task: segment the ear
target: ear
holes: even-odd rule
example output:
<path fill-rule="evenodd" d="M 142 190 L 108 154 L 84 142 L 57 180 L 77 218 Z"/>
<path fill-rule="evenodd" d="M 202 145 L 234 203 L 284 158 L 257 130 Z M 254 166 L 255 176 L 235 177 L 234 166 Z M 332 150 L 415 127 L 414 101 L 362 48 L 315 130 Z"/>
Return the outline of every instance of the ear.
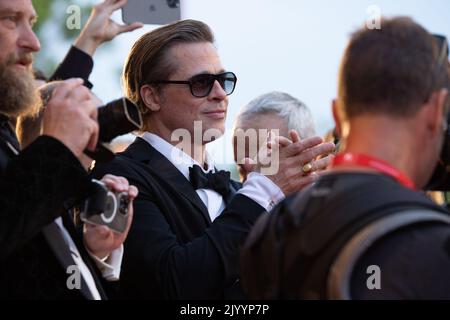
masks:
<path fill-rule="evenodd" d="M 342 125 L 341 120 L 339 115 L 338 104 L 337 100 L 333 98 L 332 103 L 332 113 L 335 124 L 335 131 L 338 137 L 342 137 Z"/>
<path fill-rule="evenodd" d="M 433 135 L 438 135 L 442 133 L 443 128 L 446 128 L 447 122 L 446 115 L 448 111 L 446 108 L 446 102 L 448 94 L 448 89 L 442 89 L 432 93 L 428 102 L 426 103 L 428 104 L 424 109 L 426 110 L 428 127 Z"/>
<path fill-rule="evenodd" d="M 156 89 L 153 87 L 149 85 L 143 85 L 140 89 L 140 95 L 144 103 L 147 107 L 147 108 L 153 112 L 159 111 L 161 107 L 160 104 L 160 98 L 158 93 Z"/>

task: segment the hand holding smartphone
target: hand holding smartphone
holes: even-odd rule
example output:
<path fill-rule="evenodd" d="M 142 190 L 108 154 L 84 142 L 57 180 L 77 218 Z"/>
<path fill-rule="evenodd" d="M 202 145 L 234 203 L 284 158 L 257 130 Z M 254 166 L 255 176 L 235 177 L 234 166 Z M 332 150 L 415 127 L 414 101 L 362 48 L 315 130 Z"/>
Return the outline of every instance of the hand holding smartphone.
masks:
<path fill-rule="evenodd" d="M 177 21 L 181 19 L 181 15 L 180 0 L 128 0 L 127 4 L 122 9 L 122 18 L 125 23 L 130 24 L 134 22 L 140 22 L 146 24 L 168 24 Z"/>

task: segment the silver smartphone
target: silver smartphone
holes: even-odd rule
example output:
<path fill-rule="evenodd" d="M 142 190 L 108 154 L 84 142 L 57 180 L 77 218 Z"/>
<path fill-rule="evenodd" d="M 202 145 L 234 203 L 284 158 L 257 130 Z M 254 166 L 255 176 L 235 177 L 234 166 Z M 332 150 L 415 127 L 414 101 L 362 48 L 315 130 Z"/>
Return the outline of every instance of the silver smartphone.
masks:
<path fill-rule="evenodd" d="M 180 0 L 128 0 L 127 4 L 122 9 L 122 18 L 125 23 L 129 24 L 135 22 L 140 22 L 146 24 L 166 24 L 181 20 L 181 15 Z"/>

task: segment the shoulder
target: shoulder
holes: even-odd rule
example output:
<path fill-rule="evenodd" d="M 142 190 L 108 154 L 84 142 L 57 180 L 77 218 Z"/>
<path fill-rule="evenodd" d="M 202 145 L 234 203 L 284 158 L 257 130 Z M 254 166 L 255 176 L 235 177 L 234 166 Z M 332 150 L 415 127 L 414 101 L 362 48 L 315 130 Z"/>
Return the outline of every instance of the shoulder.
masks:
<path fill-rule="evenodd" d="M 116 155 L 115 159 L 109 162 L 105 163 L 96 163 L 94 167 L 91 171 L 91 176 L 96 178 L 100 178 L 106 174 L 110 174 L 128 176 L 134 176 L 134 167 L 139 166 L 139 165 L 129 158 L 123 156 L 119 154 L 120 155 Z"/>
<path fill-rule="evenodd" d="M 390 233 L 370 247 L 357 263 L 352 278 L 352 296 L 361 299 L 449 299 L 450 277 L 448 273 L 450 266 L 450 225 L 425 223 L 418 225 L 412 226 Z M 374 270 L 379 270 L 381 289 L 369 289 L 367 283 L 370 276 L 374 274 Z M 376 269 L 368 269 L 372 266 L 376 266 Z"/>
<path fill-rule="evenodd" d="M 103 163 L 97 162 L 95 166 L 91 171 L 91 175 L 96 178 L 100 178 L 106 174 L 110 174 L 119 175 L 127 177 L 132 177 L 145 170 L 146 164 L 143 154 L 148 154 L 149 150 L 151 151 L 151 148 L 141 141 L 141 139 L 136 139 L 126 150 L 120 153 L 116 154 L 115 158 L 111 161 Z"/>

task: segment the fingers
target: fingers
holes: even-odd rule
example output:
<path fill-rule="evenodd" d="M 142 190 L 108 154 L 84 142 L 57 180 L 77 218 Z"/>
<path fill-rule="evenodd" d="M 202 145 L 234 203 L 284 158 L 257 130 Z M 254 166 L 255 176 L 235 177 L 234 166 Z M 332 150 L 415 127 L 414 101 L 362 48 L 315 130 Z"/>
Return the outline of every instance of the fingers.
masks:
<path fill-rule="evenodd" d="M 83 79 L 77 78 L 73 78 L 75 79 L 70 79 L 60 83 L 56 85 L 55 89 L 53 91 L 52 97 L 59 98 L 62 100 L 67 98 L 72 92 L 74 90 L 79 87 L 84 83 Z"/>
<path fill-rule="evenodd" d="M 71 80 L 62 81 L 54 84 L 53 91 L 47 102 L 43 118 L 43 134 L 54 137 L 62 142 L 78 157 L 82 156 L 83 152 L 86 147 L 93 151 L 97 142 L 98 135 L 97 108 L 92 95 L 88 88 L 84 87 L 82 79 L 69 79 Z"/>
<path fill-rule="evenodd" d="M 333 151 L 335 147 L 333 143 L 327 142 L 326 143 L 322 143 L 311 148 L 305 150 L 295 157 L 296 161 L 299 161 L 299 163 L 304 164 L 308 163 L 312 161 L 321 155 L 327 155 Z"/>
<path fill-rule="evenodd" d="M 118 34 L 120 34 L 134 31 L 135 30 L 143 27 L 143 24 L 139 22 L 136 22 L 129 25 L 118 25 Z"/>
<path fill-rule="evenodd" d="M 110 174 L 106 174 L 101 180 L 107 187 L 117 192 L 127 192 L 131 202 L 133 200 L 138 196 L 138 189 L 134 186 L 129 184 L 128 180 L 126 178 L 112 175 Z"/>
<path fill-rule="evenodd" d="M 127 236 L 131 226 L 133 218 L 134 213 L 133 208 L 133 204 L 131 200 L 128 206 L 128 213 L 127 224 L 126 228 L 123 233 L 122 236 L 125 240 L 126 235 Z"/>
<path fill-rule="evenodd" d="M 300 141 L 301 139 L 298 132 L 295 130 L 291 130 L 289 133 L 290 136 L 293 143 L 296 143 Z"/>
<path fill-rule="evenodd" d="M 130 200 L 134 200 L 138 195 L 139 191 L 138 190 L 135 186 L 131 185 L 129 188 L 128 192 L 130 199 Z"/>
<path fill-rule="evenodd" d="M 111 14 L 114 11 L 124 6 L 128 1 L 126 0 L 105 0 L 105 1 L 101 3 L 94 6 L 94 9 L 99 10 L 103 10 L 107 11 Z"/>
<path fill-rule="evenodd" d="M 91 121 L 87 121 L 87 130 L 89 131 L 90 135 L 86 148 L 91 151 L 95 151 L 97 143 L 99 134 L 99 127 L 97 121 L 97 117 L 98 113 L 97 104 L 98 103 L 92 94 L 89 94 L 89 100 L 82 104 L 81 106 L 83 110 L 87 115 Z"/>
<path fill-rule="evenodd" d="M 58 105 L 61 101 L 66 100 L 75 102 L 83 102 L 82 109 L 91 117 L 95 120 L 97 116 L 93 117 L 92 116 L 97 114 L 96 106 L 92 102 L 92 95 L 89 89 L 84 86 L 82 79 L 71 79 L 60 83 L 54 90 L 51 100 L 56 101 L 55 105 Z M 81 106 L 75 104 L 70 106 L 77 109 Z"/>
<path fill-rule="evenodd" d="M 117 10 L 121 8 L 127 4 L 128 0 L 109 0 L 111 1 L 105 1 L 105 3 L 106 5 L 106 2 L 110 2 L 108 4 L 109 9 L 112 11 L 113 11 Z"/>
<path fill-rule="evenodd" d="M 128 180 L 123 177 L 120 177 L 109 174 L 106 174 L 101 180 L 107 187 L 115 191 L 120 192 L 128 192 L 129 186 Z"/>
<path fill-rule="evenodd" d="M 274 138 L 273 142 L 272 144 L 272 141 L 269 141 L 269 143 L 271 145 L 267 145 L 271 148 L 273 143 L 275 144 L 281 147 L 285 147 L 293 143 L 291 140 L 285 137 L 281 136 L 278 136 Z"/>
<path fill-rule="evenodd" d="M 315 161 L 312 161 L 312 171 L 321 171 L 327 169 L 331 162 L 334 157 L 333 155 L 330 155 L 328 156 Z"/>
<path fill-rule="evenodd" d="M 103 103 L 98 96 L 91 92 L 91 98 L 94 104 L 98 107 L 103 105 Z"/>
<path fill-rule="evenodd" d="M 331 161 L 332 157 L 327 155 L 335 149 L 334 143 L 322 143 L 322 139 L 318 137 L 309 138 L 299 141 L 300 138 L 296 132 L 291 132 L 291 138 L 297 142 L 291 144 L 280 150 L 278 172 L 270 179 L 281 188 L 285 195 L 292 193 L 301 189 L 307 185 L 317 180 L 318 176 L 316 171 L 326 169 Z M 315 161 L 321 155 L 321 159 Z"/>
<path fill-rule="evenodd" d="M 300 190 L 309 185 L 315 182 L 316 182 L 320 175 L 315 172 L 312 172 L 312 173 L 306 176 L 301 177 L 297 178 L 299 179 L 298 181 L 299 187 L 298 185 L 297 190 Z"/>
<path fill-rule="evenodd" d="M 92 123 L 89 127 L 88 131 L 89 130 L 91 134 L 87 144 L 86 149 L 93 152 L 96 150 L 98 140 L 99 132 L 99 126 L 94 123 Z"/>
<path fill-rule="evenodd" d="M 301 153 L 308 149 L 309 149 L 322 143 L 322 138 L 318 137 L 310 137 L 297 142 L 290 145 L 283 149 L 284 152 L 287 157 L 292 157 Z"/>
<path fill-rule="evenodd" d="M 106 226 L 102 225 L 93 224 L 89 222 L 84 223 L 85 232 L 92 236 L 93 235 L 95 235 L 97 242 L 98 240 L 107 239 L 110 235 L 112 231 L 112 230 Z"/>

